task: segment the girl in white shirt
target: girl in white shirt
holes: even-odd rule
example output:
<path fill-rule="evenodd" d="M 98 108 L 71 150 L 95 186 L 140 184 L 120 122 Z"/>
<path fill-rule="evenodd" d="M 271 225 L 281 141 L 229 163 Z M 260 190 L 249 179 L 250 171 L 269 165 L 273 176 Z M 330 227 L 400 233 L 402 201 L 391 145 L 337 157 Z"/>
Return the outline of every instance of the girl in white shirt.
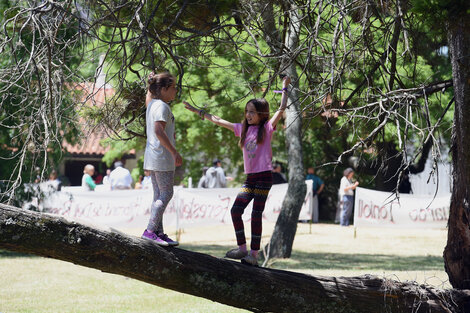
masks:
<path fill-rule="evenodd" d="M 174 117 L 169 104 L 175 99 L 177 91 L 175 77 L 168 72 L 156 74 L 150 73 L 148 81 L 149 85 L 147 95 L 146 103 L 147 107 L 146 114 L 146 122 L 147 142 L 144 157 L 144 169 L 149 171 L 153 186 L 154 196 L 151 208 L 150 219 L 147 228 L 143 233 L 142 238 L 151 240 L 162 246 L 175 246 L 179 244 L 177 241 L 171 239 L 164 233 L 162 221 L 164 212 L 173 195 L 173 187 L 175 167 L 182 165 L 182 158 L 175 148 L 174 121 Z"/>

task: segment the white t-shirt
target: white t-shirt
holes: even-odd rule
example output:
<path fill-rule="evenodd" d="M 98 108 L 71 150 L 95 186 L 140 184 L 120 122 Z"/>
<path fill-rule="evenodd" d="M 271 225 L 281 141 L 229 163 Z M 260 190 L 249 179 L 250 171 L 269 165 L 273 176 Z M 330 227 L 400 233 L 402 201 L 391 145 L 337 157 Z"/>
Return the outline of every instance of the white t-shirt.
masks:
<path fill-rule="evenodd" d="M 131 189 L 131 187 L 133 180 L 132 178 L 129 170 L 125 168 L 119 166 L 111 172 L 109 176 L 109 180 L 111 185 L 111 189 Z"/>
<path fill-rule="evenodd" d="M 225 188 L 226 186 L 226 180 L 224 172 L 222 168 L 220 167 L 212 167 L 207 170 L 206 175 L 206 187 L 209 188 Z"/>
<path fill-rule="evenodd" d="M 353 185 L 352 181 L 348 180 L 349 179 L 345 176 L 344 175 L 341 179 L 340 184 L 340 188 L 339 192 L 342 199 L 343 194 L 344 195 L 353 196 L 354 194 L 354 193 L 353 189 L 349 189 L 346 191 L 344 191 L 345 188 Z"/>
<path fill-rule="evenodd" d="M 172 155 L 160 142 L 155 132 L 155 122 L 160 121 L 166 122 L 165 128 L 165 132 L 171 143 L 175 146 L 174 121 L 174 117 L 168 104 L 159 99 L 153 99 L 148 105 L 146 113 L 146 128 L 147 140 L 144 158 L 144 170 L 161 171 L 175 171 L 175 162 Z"/>
<path fill-rule="evenodd" d="M 142 189 L 152 189 L 152 184 L 151 177 L 149 176 L 144 176 L 143 180 L 142 181 Z"/>

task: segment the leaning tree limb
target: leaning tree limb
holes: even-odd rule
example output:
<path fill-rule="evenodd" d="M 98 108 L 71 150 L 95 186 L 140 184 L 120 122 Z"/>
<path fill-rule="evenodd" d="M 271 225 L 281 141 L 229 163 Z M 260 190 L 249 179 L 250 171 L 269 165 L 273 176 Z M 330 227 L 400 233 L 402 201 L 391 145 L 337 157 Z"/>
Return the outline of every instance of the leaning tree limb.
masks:
<path fill-rule="evenodd" d="M 351 278 L 314 276 L 279 270 L 246 266 L 237 262 L 176 248 L 163 248 L 150 242 L 112 230 L 103 230 L 71 221 L 59 216 L 23 210 L 0 203 L 0 248 L 54 258 L 97 269 L 102 271 L 126 276 L 165 288 L 201 297 L 232 306 L 258 312 L 464 312 L 464 306 L 470 304 L 470 290 L 439 290 L 414 283 L 402 283 L 367 275 Z"/>

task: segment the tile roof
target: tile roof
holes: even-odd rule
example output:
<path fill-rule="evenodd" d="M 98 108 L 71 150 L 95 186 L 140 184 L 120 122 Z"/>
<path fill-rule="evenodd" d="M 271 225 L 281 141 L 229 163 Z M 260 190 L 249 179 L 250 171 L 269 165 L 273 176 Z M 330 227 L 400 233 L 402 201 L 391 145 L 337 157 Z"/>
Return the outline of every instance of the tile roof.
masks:
<path fill-rule="evenodd" d="M 103 146 L 100 144 L 101 140 L 109 137 L 105 129 L 101 129 L 97 128 L 91 129 L 87 126 L 84 118 L 80 117 L 79 122 L 81 126 L 83 134 L 84 134 L 79 143 L 72 145 L 64 140 L 62 146 L 64 150 L 73 156 L 81 156 L 102 157 L 111 148 L 108 146 Z M 114 95 L 115 90 L 106 86 L 103 88 L 96 88 L 95 84 L 89 83 L 78 84 L 76 89 L 81 90 L 85 90 L 85 92 L 82 100 L 85 105 L 94 106 L 100 106 L 104 104 L 106 99 Z"/>
<path fill-rule="evenodd" d="M 99 143 L 104 139 L 109 137 L 105 132 L 99 131 L 93 131 L 85 137 L 78 143 L 74 145 L 69 144 L 68 142 L 64 141 L 62 145 L 65 151 L 74 156 L 92 156 L 101 157 L 111 148 L 108 146 L 104 147 Z"/>

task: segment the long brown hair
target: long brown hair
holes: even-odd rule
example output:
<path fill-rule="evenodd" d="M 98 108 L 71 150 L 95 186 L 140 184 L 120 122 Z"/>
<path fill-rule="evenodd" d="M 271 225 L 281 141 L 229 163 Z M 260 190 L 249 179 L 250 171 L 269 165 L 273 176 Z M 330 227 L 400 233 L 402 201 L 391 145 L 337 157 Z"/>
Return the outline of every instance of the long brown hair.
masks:
<path fill-rule="evenodd" d="M 161 89 L 164 88 L 169 88 L 175 81 L 175 77 L 171 74 L 168 72 L 164 72 L 156 74 L 152 72 L 149 76 L 148 81 L 149 86 L 148 88 L 151 94 L 153 99 L 159 99 L 161 95 Z"/>
<path fill-rule="evenodd" d="M 246 136 L 249 126 L 248 122 L 246 118 L 247 107 L 250 103 L 254 105 L 256 111 L 260 118 L 260 123 L 257 125 L 259 126 L 257 136 L 257 145 L 263 142 L 265 135 L 264 127 L 269 118 L 269 103 L 263 98 L 259 99 L 252 99 L 248 101 L 245 107 L 245 114 L 244 119 L 242 123 L 242 130 L 239 143 L 239 146 L 243 148 L 245 142 Z"/>

